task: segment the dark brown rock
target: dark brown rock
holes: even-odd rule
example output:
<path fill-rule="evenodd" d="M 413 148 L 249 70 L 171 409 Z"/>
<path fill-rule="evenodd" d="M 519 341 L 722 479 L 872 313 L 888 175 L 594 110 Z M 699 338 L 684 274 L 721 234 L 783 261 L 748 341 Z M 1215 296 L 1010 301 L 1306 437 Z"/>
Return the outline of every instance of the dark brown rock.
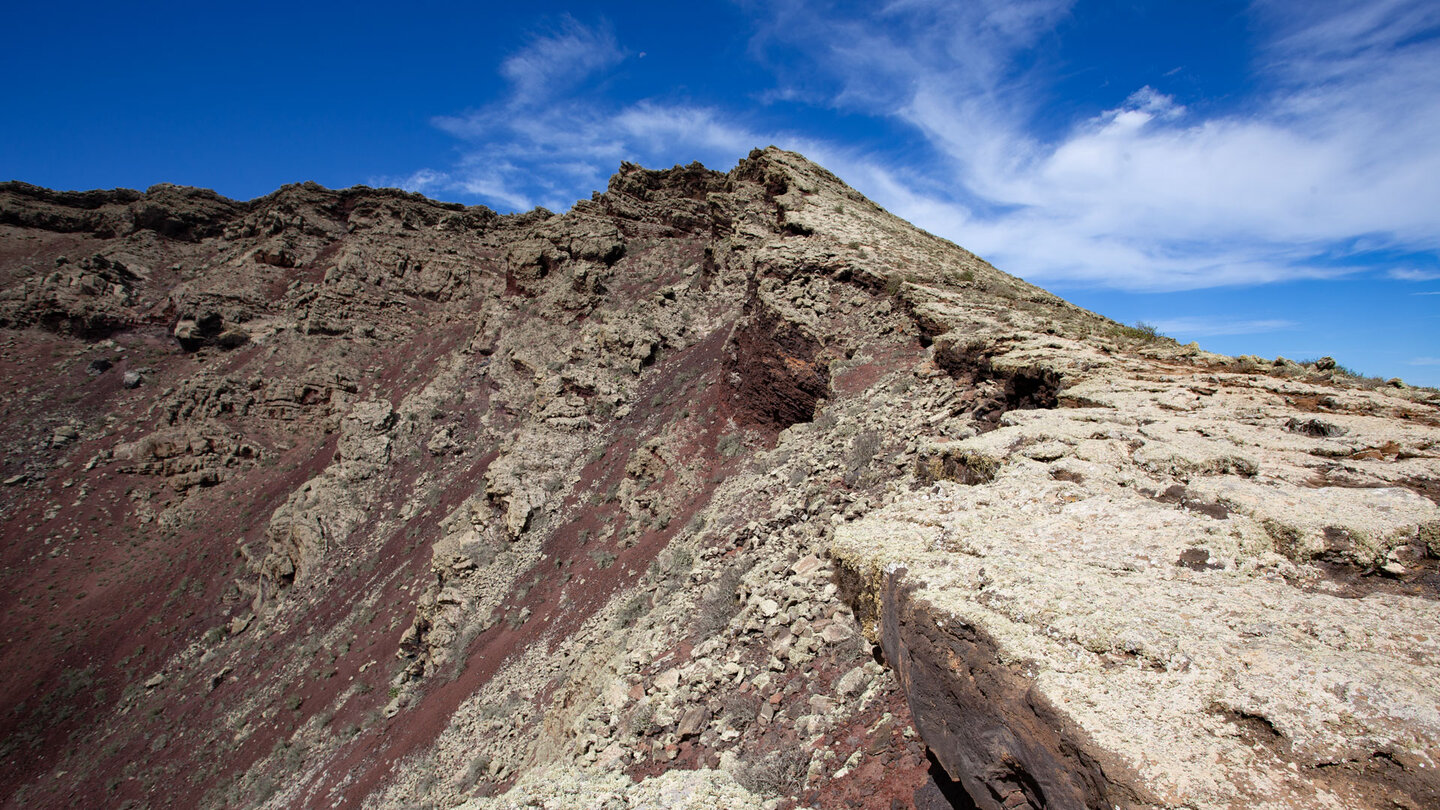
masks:
<path fill-rule="evenodd" d="M 731 353 L 726 365 L 732 378 L 737 380 L 735 395 L 738 406 L 756 422 L 777 429 L 812 420 L 818 401 L 829 392 L 829 370 L 820 357 L 820 344 L 802 326 L 784 320 L 762 303 L 736 330 L 727 349 Z"/>
<path fill-rule="evenodd" d="M 938 621 L 925 603 L 911 600 L 901 570 L 888 574 L 879 625 L 886 661 L 898 678 L 922 736 L 936 761 L 981 810 L 1011 810 L 1018 807 L 1111 809 L 1117 799 L 1101 765 L 1083 752 L 1052 707 L 1032 691 L 1030 682 L 1018 666 L 996 665 L 996 645 L 977 628 Z"/>

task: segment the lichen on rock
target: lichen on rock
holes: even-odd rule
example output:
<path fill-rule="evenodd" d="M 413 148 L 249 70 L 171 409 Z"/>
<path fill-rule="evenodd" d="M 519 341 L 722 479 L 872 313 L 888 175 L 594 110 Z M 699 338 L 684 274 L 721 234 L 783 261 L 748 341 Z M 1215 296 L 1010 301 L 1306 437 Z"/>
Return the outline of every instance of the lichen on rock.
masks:
<path fill-rule="evenodd" d="M 771 807 L 1419 808 L 1440 805 L 1436 626 L 1440 624 L 1440 394 L 1346 377 L 1333 364 L 1223 357 L 1088 313 L 898 219 L 802 156 L 769 147 L 722 174 L 696 164 L 654 171 L 625 163 L 604 191 L 568 210 L 504 215 L 393 190 L 293 185 L 246 204 L 194 189 L 68 193 L 0 183 L 0 358 L 12 379 L 0 431 L 9 603 L 0 670 L 0 792 L 30 806 L 153 804 L 157 785 L 182 806 Z"/>

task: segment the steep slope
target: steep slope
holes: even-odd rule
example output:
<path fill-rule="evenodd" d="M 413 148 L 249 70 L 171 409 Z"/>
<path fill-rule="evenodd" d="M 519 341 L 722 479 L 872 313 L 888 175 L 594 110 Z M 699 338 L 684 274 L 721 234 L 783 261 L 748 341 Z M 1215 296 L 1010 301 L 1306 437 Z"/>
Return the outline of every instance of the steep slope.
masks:
<path fill-rule="evenodd" d="M 1221 357 L 1129 330 L 1065 303 L 886 213 L 801 156 L 769 148 L 722 175 L 695 165 L 657 172 L 624 165 L 605 191 L 560 217 L 542 210 L 510 217 L 391 191 L 294 186 L 245 204 L 188 188 L 62 194 L 13 183 L 0 188 L 0 360 L 11 382 L 1 421 L 5 645 L 0 657 L 0 791 L 9 806 L 526 806 L 1128 806 L 1424 806 L 1436 802 L 1436 623 L 1440 402 L 1432 391 L 1365 387 L 1328 369 Z"/>

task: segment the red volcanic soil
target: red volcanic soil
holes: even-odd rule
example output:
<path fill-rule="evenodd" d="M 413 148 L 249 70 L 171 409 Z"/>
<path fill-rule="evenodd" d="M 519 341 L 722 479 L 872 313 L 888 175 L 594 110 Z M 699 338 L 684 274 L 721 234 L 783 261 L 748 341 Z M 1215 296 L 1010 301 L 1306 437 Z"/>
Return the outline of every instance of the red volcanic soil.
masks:
<path fill-rule="evenodd" d="M 722 457 L 715 449 L 734 411 L 729 391 L 720 382 L 720 351 L 729 330 L 725 327 L 698 343 L 667 358 L 645 379 L 636 401 L 658 403 L 654 409 L 637 409 L 608 428 L 611 440 L 604 455 L 586 465 L 562 512 L 576 517 L 556 527 L 545 543 L 541 562 L 519 580 L 535 583 L 524 596 L 506 603 L 510 616 L 529 609 L 529 619 L 516 627 L 502 621 L 476 635 L 454 680 L 430 685 L 422 696 L 374 733 L 360 734 L 328 768 L 329 778 L 309 795 L 306 803 L 355 805 L 386 781 L 398 763 L 429 746 L 448 725 L 461 703 L 484 686 L 512 655 L 545 638 L 562 639 L 573 633 L 620 590 L 632 586 L 674 536 L 712 496 L 716 485 L 738 460 Z M 643 529 L 622 543 L 627 518 L 618 503 L 604 501 L 602 493 L 615 489 L 624 477 L 627 458 L 640 446 L 671 424 L 680 426 L 671 434 L 687 437 L 683 443 L 666 446 L 667 453 L 701 467 L 700 488 L 685 489 L 672 468 L 651 486 L 658 500 L 671 505 L 674 513 L 668 523 Z M 586 539 L 607 524 L 618 530 L 604 546 Z"/>
<path fill-rule="evenodd" d="M 252 625 L 227 639 L 229 620 L 249 614 L 251 600 L 234 583 L 253 580 L 241 553 L 263 554 L 265 528 L 276 505 L 332 462 L 336 440 L 303 424 L 251 423 L 243 439 L 259 449 L 240 475 L 187 493 L 175 492 L 161 477 L 124 474 L 107 461 L 86 469 L 89 460 L 165 424 L 166 412 L 150 408 L 155 393 L 180 384 L 192 361 L 201 360 L 217 373 L 264 371 L 270 362 L 253 345 L 227 354 L 178 355 L 163 332 L 134 331 L 104 351 L 36 330 L 4 344 L 0 371 L 27 380 L 26 397 L 64 401 L 85 424 L 112 412 L 114 429 L 52 451 L 70 462 L 56 474 L 0 490 L 11 533 L 3 547 L 0 690 L 12 710 L 0 719 L 0 789 L 10 806 L 223 805 L 228 787 L 257 762 L 278 752 L 304 761 L 309 752 L 290 744 L 297 731 L 315 722 L 346 742 L 326 756 L 323 779 L 305 786 L 304 806 L 356 806 L 394 774 L 397 765 L 431 745 L 463 701 L 483 686 L 511 655 L 546 637 L 563 639 L 642 574 L 749 453 L 720 452 L 721 441 L 766 448 L 789 420 L 807 418 L 823 388 L 818 351 L 777 324 L 764 322 L 747 336 L 739 369 L 726 368 L 730 324 L 688 348 L 668 354 L 645 374 L 630 414 L 604 427 L 606 451 L 585 465 L 545 543 L 541 564 L 520 579 L 535 584 L 507 610 L 531 612 L 524 624 L 498 623 L 476 636 L 455 673 L 433 679 L 397 717 L 382 717 L 400 637 L 414 615 L 415 599 L 430 580 L 429 551 L 442 518 L 483 486 L 494 452 L 456 460 L 398 447 L 379 504 L 404 503 L 424 474 L 437 495 L 408 524 L 378 537 L 380 512 L 372 511 L 324 573 L 286 597 L 299 605 L 294 622 L 275 628 Z M 828 761 L 833 774 L 854 750 L 865 750 L 861 765 L 802 798 L 826 806 L 883 807 L 909 804 L 929 767 L 917 744 L 901 735 L 910 724 L 903 705 L 894 695 L 824 741 L 842 757 Z M 370 382 L 396 401 L 428 380 L 426 364 L 469 336 L 469 325 L 458 324 L 387 355 Z M 632 454 L 657 436 L 671 461 L 645 491 L 668 515 L 632 528 L 621 504 L 606 498 L 619 487 Z M 862 390 L 898 363 L 912 363 L 919 350 L 913 341 L 885 349 L 832 382 L 841 393 Z M 2 404 L 7 443 L 47 438 L 59 421 L 12 398 Z M 434 418 L 472 435 L 491 406 L 489 386 L 477 374 L 461 408 Z M 687 740 L 672 761 L 651 760 L 632 774 L 716 764 L 716 753 Z M 758 737 L 756 751 L 783 750 L 797 743 L 776 728 Z M 153 516 L 183 499 L 188 519 L 161 529 Z M 817 661 L 812 677 L 835 679 L 854 663 Z M 148 368 L 145 386 L 135 392 L 119 385 L 126 369 Z M 113 358 L 112 368 L 93 376 L 85 368 L 96 355 Z M 235 714 L 268 690 L 275 692 L 259 713 Z M 798 701 L 807 691 L 780 683 L 774 695 Z M 357 607 L 356 594 L 379 594 L 373 610 Z M 24 460 L 6 459 L 5 476 L 25 473 Z M 324 391 L 304 395 L 301 408 L 323 404 Z M 189 647 L 180 668 L 152 678 Z M 69 771 L 48 781 L 34 778 L 63 764 Z M 99 754 L 83 762 L 67 758 L 80 749 Z M 607 525 L 615 530 L 603 544 L 592 538 Z M 742 374 L 738 390 L 725 380 L 732 369 Z M 33 374 L 60 366 L 63 375 Z"/>
<path fill-rule="evenodd" d="M 0 795 L 9 796 L 5 806 L 102 806 L 136 800 L 150 805 L 195 806 L 206 792 L 249 767 L 359 681 L 370 687 L 332 710 L 343 724 L 384 703 L 389 672 L 382 666 L 359 671 L 370 658 L 389 659 L 414 607 L 407 590 L 428 572 L 428 545 L 398 533 L 371 555 L 328 571 L 305 621 L 279 634 L 254 627 L 225 641 L 228 622 L 249 613 L 250 597 L 236 589 L 236 581 L 253 581 L 241 551 L 259 552 L 271 513 L 293 491 L 331 463 L 336 441 L 303 422 L 246 423 L 244 441 L 258 448 L 258 456 L 235 469 L 240 475 L 186 492 L 176 492 L 162 476 L 127 474 L 104 454 L 165 424 L 166 410 L 151 408 L 156 395 L 181 382 L 196 361 L 220 374 L 237 369 L 265 373 L 254 346 L 207 358 L 179 354 L 163 333 L 126 332 L 108 349 L 31 329 L 0 344 L 0 371 L 19 384 L 0 406 L 6 447 L 40 440 L 61 464 L 54 473 L 0 489 L 7 535 L 0 549 L 0 639 L 0 701 L 11 709 L 0 716 Z M 227 717 L 250 690 L 273 685 L 298 653 L 316 659 L 284 692 L 296 706 L 249 726 L 242 741 Z M 400 396 L 425 380 L 425 362 L 470 334 L 465 327 L 437 331 L 424 348 L 389 354 L 378 381 Z M 441 502 L 416 520 L 433 527 L 445 508 L 474 491 L 493 454 L 455 476 Z M 113 428 L 51 451 L 48 438 L 63 414 L 90 426 L 108 414 Z M 348 625 L 355 631 L 345 651 L 308 652 L 307 644 L 328 629 Z M 382 590 L 395 594 L 363 621 L 354 614 L 355 595 Z M 196 650 L 187 663 L 147 688 L 146 683 L 187 647 Z M 16 787 L 64 763 L 69 772 L 19 793 Z M 147 369 L 140 389 L 123 389 L 119 379 L 130 368 Z M 25 459 L 5 458 L 4 477 L 29 474 Z M 182 520 L 164 524 L 154 516 L 183 500 Z M 399 470 L 396 490 L 411 488 L 421 469 Z M 101 374 L 86 374 L 91 358 L 104 356 L 114 364 Z M 324 392 L 306 392 L 299 409 L 323 404 Z M 79 749 L 99 753 L 81 761 L 66 761 Z M 65 403 L 63 408 L 25 408 L 31 402 Z"/>
<path fill-rule="evenodd" d="M 29 229 L 0 225 L 0 287 L 5 331 L 0 332 L 0 448 L 0 526 L 0 807 L 247 806 L 294 787 L 299 806 L 357 807 L 428 750 L 462 705 L 528 646 L 565 639 L 670 557 L 661 554 L 712 502 L 724 482 L 833 397 L 861 393 L 897 366 L 912 367 L 924 351 L 903 324 L 884 328 L 863 364 L 838 363 L 840 347 L 864 339 L 836 316 L 816 335 L 757 297 L 757 269 L 732 260 L 728 218 L 754 201 L 721 198 L 733 180 L 694 168 L 625 175 L 621 190 L 567 219 L 542 212 L 508 219 L 395 193 L 293 187 L 250 205 L 184 192 L 104 194 L 115 238 L 46 231 L 55 223 L 90 221 L 62 205 L 18 192 Z M 503 620 L 478 633 L 449 668 L 405 689 L 408 704 L 386 717 L 393 688 L 415 661 L 396 658 L 421 596 L 438 584 L 430 555 L 447 516 L 479 493 L 510 432 L 535 416 L 526 393 L 546 370 L 500 368 L 513 343 L 535 339 L 551 372 L 584 355 L 604 390 L 565 390 L 590 400 L 600 424 L 573 446 L 590 446 L 573 488 L 533 517 L 542 556 L 503 604 Z M 390 461 L 351 491 L 365 516 L 280 594 L 257 574 L 272 516 L 295 491 L 338 461 L 337 427 L 348 403 L 382 397 L 396 406 L 435 379 L 435 363 L 474 339 L 492 340 L 443 401 L 391 429 Z M 894 689 L 824 737 L 823 778 L 798 803 L 840 807 L 904 807 L 920 801 L 930 768 Z M 782 672 L 764 693 L 738 696 L 796 719 L 870 653 L 860 641 L 830 647 L 805 670 Z M 741 560 L 741 526 L 771 514 L 773 493 L 753 493 L 701 530 L 699 545 Z M 630 357 L 594 358 L 576 335 L 606 334 L 600 345 L 638 324 L 653 351 L 639 380 L 615 381 Z M 719 750 L 694 739 L 638 763 L 631 775 L 718 764 Z M 746 731 L 747 757 L 796 749 L 797 731 L 759 720 Z M 64 279 L 95 269 L 129 274 L 106 291 Z M 511 267 L 514 244 L 549 241 L 539 265 Z M 442 426 L 465 447 L 436 456 L 426 442 Z M 180 317 L 199 321 L 181 347 L 173 333 Z M 691 657 L 693 637 L 661 657 L 674 663 Z M 80 337 L 18 326 L 31 323 L 87 332 Z M 692 346 L 694 323 L 722 323 Z M 538 684 L 540 706 L 562 685 Z M 472 284 L 431 282 L 451 271 Z M 121 384 L 130 371 L 144 373 L 137 389 Z M 494 295 L 524 296 L 507 309 Z M 616 419 L 617 390 L 630 398 Z"/>
<path fill-rule="evenodd" d="M 279 457 L 275 468 L 248 474 L 245 487 L 220 485 L 191 497 L 195 515 L 224 514 L 232 517 L 224 531 L 199 518 L 165 533 L 137 520 L 129 505 L 138 492 L 157 505 L 174 496 L 150 480 L 138 485 L 122 476 L 95 476 L 83 500 L 69 501 L 64 482 L 46 482 L 49 498 L 69 503 L 53 519 L 21 511 L 10 525 L 36 525 L 35 536 L 56 539 L 57 554 L 19 559 L 31 546 L 7 543 L 3 552 L 6 571 L 26 570 L 25 580 L 6 583 L 2 632 L 6 640 L 0 687 L 14 710 L 0 719 L 0 738 L 5 739 L 7 767 L 0 780 L 48 767 L 66 748 L 88 740 L 110 755 L 92 763 L 93 773 L 75 773 L 55 786 L 55 798 L 82 803 L 126 798 L 128 785 L 121 763 L 150 760 L 164 770 L 162 750 L 154 740 L 200 725 L 206 712 L 191 690 L 175 690 L 169 682 L 146 691 L 142 684 L 174 654 L 247 608 L 231 583 L 245 568 L 236 554 L 236 537 L 259 534 L 278 493 L 287 493 L 325 466 L 333 449 L 333 440 L 318 447 L 302 445 Z M 79 725 L 79 718 L 105 716 L 108 707 L 144 696 L 149 690 L 157 694 L 150 716 L 123 732 Z M 184 783 L 170 786 L 182 797 Z"/>

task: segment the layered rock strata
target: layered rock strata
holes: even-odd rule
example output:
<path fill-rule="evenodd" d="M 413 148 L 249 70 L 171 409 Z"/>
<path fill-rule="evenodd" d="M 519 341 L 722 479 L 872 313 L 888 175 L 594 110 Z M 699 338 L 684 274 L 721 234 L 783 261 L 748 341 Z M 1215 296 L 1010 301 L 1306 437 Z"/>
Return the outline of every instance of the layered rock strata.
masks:
<path fill-rule="evenodd" d="M 0 365 L 14 385 L 0 408 L 5 645 L 0 655 L 0 785 L 8 806 L 937 807 L 1423 807 L 1436 805 L 1440 399 L 1434 392 L 1349 377 L 1328 364 L 1220 357 L 1081 311 L 892 216 L 801 156 L 768 148 L 723 175 L 695 165 L 657 172 L 624 165 L 605 191 L 567 211 L 505 216 L 392 191 L 294 186 L 245 204 L 193 189 L 67 193 L 0 185 Z"/>

